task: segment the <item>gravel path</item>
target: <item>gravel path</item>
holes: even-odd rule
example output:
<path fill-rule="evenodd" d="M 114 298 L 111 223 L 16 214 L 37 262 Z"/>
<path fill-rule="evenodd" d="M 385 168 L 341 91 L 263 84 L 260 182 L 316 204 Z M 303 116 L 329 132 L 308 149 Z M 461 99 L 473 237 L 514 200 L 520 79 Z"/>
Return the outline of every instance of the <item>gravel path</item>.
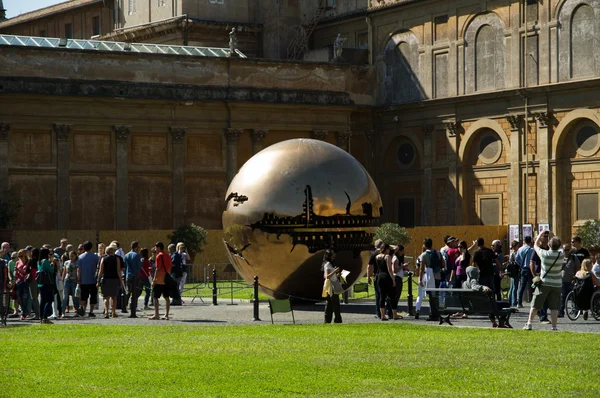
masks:
<path fill-rule="evenodd" d="M 209 301 L 203 303 L 196 299 L 194 303 L 188 302 L 182 306 L 171 307 L 171 317 L 170 321 L 160 320 L 148 320 L 147 317 L 153 315 L 152 309 L 148 311 L 139 311 L 137 319 L 129 319 L 127 314 L 119 313 L 119 319 L 102 319 L 102 312 L 98 313 L 96 318 L 76 318 L 72 312 L 64 319 L 56 320 L 55 324 L 89 324 L 156 325 L 205 325 L 209 326 L 230 325 L 271 325 L 271 319 L 267 302 L 261 302 L 259 308 L 260 322 L 253 322 L 253 304 L 246 301 L 234 301 L 235 305 L 228 305 L 229 301 L 220 301 L 218 306 L 212 306 Z M 375 317 L 374 300 L 342 304 L 342 316 L 344 323 L 369 323 L 382 322 Z M 294 305 L 294 313 L 297 324 L 317 324 L 323 322 L 324 302 L 312 305 Z M 580 317 L 575 323 L 566 318 L 559 318 L 558 327 L 560 331 L 595 333 L 600 333 L 600 322 L 591 318 L 585 321 Z M 472 316 L 468 319 L 452 320 L 455 327 L 477 327 L 488 328 L 492 325 L 486 316 Z M 389 322 L 398 323 L 406 322 L 423 325 L 428 324 L 434 327 L 441 327 L 434 323 L 425 321 L 427 308 L 423 307 L 420 320 L 416 320 L 412 317 L 407 316 L 402 320 Z M 517 329 L 522 328 L 526 321 L 528 309 L 522 309 L 517 313 L 512 315 L 511 324 Z M 288 313 L 279 313 L 274 315 L 275 324 L 287 324 L 292 322 L 292 316 Z M 28 324 L 36 324 L 40 321 L 21 321 L 15 318 L 8 318 L 8 326 Z M 533 330 L 551 330 L 551 325 L 542 324 L 536 321 L 533 325 Z M 406 306 L 401 305 L 399 311 L 406 311 Z M 165 309 L 161 299 L 161 315 Z M 446 324 L 442 327 L 451 327 Z"/>

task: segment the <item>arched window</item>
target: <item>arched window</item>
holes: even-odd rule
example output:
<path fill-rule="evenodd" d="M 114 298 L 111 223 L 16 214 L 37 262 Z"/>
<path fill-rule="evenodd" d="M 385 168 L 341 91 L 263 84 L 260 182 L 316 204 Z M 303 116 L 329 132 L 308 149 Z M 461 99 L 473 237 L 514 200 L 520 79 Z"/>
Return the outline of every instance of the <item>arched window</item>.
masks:
<path fill-rule="evenodd" d="M 379 81 L 384 83 L 385 97 L 384 103 L 406 103 L 418 101 L 426 98 L 423 88 L 420 83 L 419 78 L 419 66 L 418 53 L 419 43 L 417 37 L 411 31 L 406 31 L 392 36 L 386 46 L 384 60 L 385 68 L 381 70 L 386 73 L 379 76 Z"/>
<path fill-rule="evenodd" d="M 570 39 L 571 43 L 571 76 L 576 78 L 595 74 L 594 50 L 594 28 L 595 22 L 593 9 L 587 5 L 582 5 L 575 10 L 572 17 L 571 24 Z"/>
<path fill-rule="evenodd" d="M 476 85 L 475 90 L 478 91 L 492 90 L 496 88 L 495 80 L 496 76 L 495 69 L 496 63 L 495 56 L 496 50 L 494 29 L 489 25 L 484 25 L 479 30 L 476 37 L 475 52 L 475 65 Z"/>

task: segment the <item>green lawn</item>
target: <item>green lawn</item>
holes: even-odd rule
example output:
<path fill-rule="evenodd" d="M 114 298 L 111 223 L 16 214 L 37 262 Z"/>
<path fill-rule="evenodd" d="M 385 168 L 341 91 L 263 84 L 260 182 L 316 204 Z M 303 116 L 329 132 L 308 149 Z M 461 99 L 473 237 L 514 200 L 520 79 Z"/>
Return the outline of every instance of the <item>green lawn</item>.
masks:
<path fill-rule="evenodd" d="M 153 396 L 265 397 L 269 396 L 439 397 L 504 396 L 519 397 L 598 396 L 596 377 L 599 357 L 591 335 L 534 331 L 433 327 L 395 323 L 377 324 L 316 325 L 192 326 L 40 325 L 0 329 L 0 341 L 8 342 L 0 352 L 2 383 L 0 396 L 12 397 L 61 396 Z"/>
<path fill-rule="evenodd" d="M 186 283 L 183 297 L 193 297 L 197 295 L 203 298 L 212 298 L 212 283 L 208 285 L 201 283 Z M 244 281 L 233 281 L 233 299 L 244 299 L 249 300 L 253 299 L 253 288 Z M 230 299 L 231 295 L 231 283 L 228 281 L 217 281 L 218 299 L 223 300 Z M 375 290 L 373 284 L 370 284 L 368 292 L 360 292 L 354 294 L 354 298 L 358 299 L 369 298 L 374 299 Z M 406 277 L 404 280 L 401 300 L 406 300 L 408 293 L 408 280 Z M 417 285 L 413 284 L 413 297 L 416 301 L 417 293 Z M 259 300 L 265 300 L 269 299 L 266 295 L 259 293 Z M 366 283 L 368 278 L 361 278 L 358 283 Z"/>

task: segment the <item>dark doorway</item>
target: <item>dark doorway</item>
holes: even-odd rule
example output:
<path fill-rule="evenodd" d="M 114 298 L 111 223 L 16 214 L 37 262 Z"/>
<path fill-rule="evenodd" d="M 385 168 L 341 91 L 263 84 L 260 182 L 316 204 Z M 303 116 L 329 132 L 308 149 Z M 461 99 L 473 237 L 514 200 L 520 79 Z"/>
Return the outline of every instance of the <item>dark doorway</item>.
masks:
<path fill-rule="evenodd" d="M 397 203 L 398 207 L 397 212 L 397 223 L 401 226 L 407 228 L 415 228 L 415 200 L 412 198 L 401 198 L 403 199 L 398 199 Z"/>

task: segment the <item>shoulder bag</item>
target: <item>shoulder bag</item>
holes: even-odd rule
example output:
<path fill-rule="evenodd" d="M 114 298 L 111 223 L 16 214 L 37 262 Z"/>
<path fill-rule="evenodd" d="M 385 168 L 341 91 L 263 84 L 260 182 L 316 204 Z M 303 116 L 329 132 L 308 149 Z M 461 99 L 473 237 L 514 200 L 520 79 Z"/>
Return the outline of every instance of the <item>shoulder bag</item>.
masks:
<path fill-rule="evenodd" d="M 543 277 L 537 276 L 533 278 L 532 283 L 532 288 L 538 287 L 542 285 L 543 284 L 542 279 L 544 277 L 550 272 L 553 267 L 556 263 L 558 259 L 560 256 L 560 254 L 557 254 L 557 256 L 553 263 L 546 273 L 543 276 Z"/>

